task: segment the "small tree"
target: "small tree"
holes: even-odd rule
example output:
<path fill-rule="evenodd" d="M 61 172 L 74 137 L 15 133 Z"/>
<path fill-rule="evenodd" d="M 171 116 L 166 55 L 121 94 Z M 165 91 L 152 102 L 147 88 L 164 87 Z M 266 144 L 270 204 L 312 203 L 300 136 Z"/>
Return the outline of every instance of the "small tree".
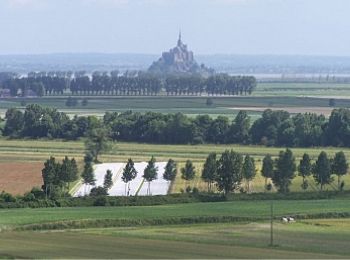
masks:
<path fill-rule="evenodd" d="M 108 169 L 106 172 L 105 177 L 104 175 L 104 180 L 103 187 L 107 190 L 108 190 L 113 186 L 112 175 L 112 171 Z"/>
<path fill-rule="evenodd" d="M 232 191 L 240 187 L 241 182 L 243 177 L 242 176 L 242 165 L 243 159 L 242 155 L 237 153 L 232 150 L 230 151 L 226 150 L 221 156 L 218 162 L 217 177 L 217 183 L 219 191 L 224 191 L 225 197 Z"/>
<path fill-rule="evenodd" d="M 270 155 L 266 155 L 263 160 L 263 162 L 261 172 L 262 175 L 265 179 L 265 189 L 268 190 L 267 184 L 267 180 L 268 178 L 272 178 L 274 173 L 274 163 L 272 157 Z"/>
<path fill-rule="evenodd" d="M 87 106 L 88 104 L 88 102 L 87 98 L 84 98 L 81 102 L 82 107 L 83 106 Z"/>
<path fill-rule="evenodd" d="M 291 183 L 291 180 L 295 177 L 294 172 L 295 174 L 296 168 L 295 159 L 291 150 L 290 149 L 286 149 L 286 151 L 280 151 L 279 156 L 276 160 L 275 162 L 276 168 L 273 175 L 272 180 L 275 186 L 278 187 L 278 191 L 284 193 L 289 192 L 289 187 Z"/>
<path fill-rule="evenodd" d="M 255 165 L 254 158 L 253 158 L 248 155 L 246 155 L 244 161 L 242 169 L 242 175 L 245 180 L 246 180 L 247 184 L 247 191 L 250 192 L 250 183 L 254 178 L 256 174 L 256 170 Z"/>
<path fill-rule="evenodd" d="M 212 185 L 215 181 L 217 177 L 217 166 L 216 153 L 210 153 L 207 158 L 205 163 L 204 164 L 201 177 L 208 185 L 208 192 L 211 192 L 212 190 Z"/>
<path fill-rule="evenodd" d="M 206 101 L 206 105 L 208 106 L 212 106 L 213 104 L 214 103 L 212 98 L 207 98 Z"/>
<path fill-rule="evenodd" d="M 130 158 L 127 163 L 123 171 L 122 178 L 122 180 L 125 184 L 125 195 L 128 196 L 129 194 L 130 188 L 130 184 L 129 182 L 136 178 L 137 174 L 137 172 L 135 168 L 134 167 L 134 163 L 132 159 Z M 127 190 L 128 187 L 128 192 Z"/>
<path fill-rule="evenodd" d="M 332 174 L 333 174 L 337 175 L 338 179 L 338 189 L 341 190 L 341 177 L 347 174 L 347 173 L 349 166 L 346 159 L 345 155 L 342 151 L 336 153 L 331 165 Z"/>
<path fill-rule="evenodd" d="M 85 146 L 88 153 L 92 155 L 95 163 L 98 163 L 98 156 L 103 152 L 110 150 L 109 139 L 109 137 L 106 129 L 101 127 L 100 128 L 96 128 L 89 131 L 88 134 L 87 138 L 85 142 Z"/>
<path fill-rule="evenodd" d="M 187 186 L 189 181 L 194 179 L 195 175 L 195 168 L 191 160 L 187 160 L 185 166 L 186 167 L 181 168 L 181 174 L 182 172 L 181 178 L 185 180 L 186 182 L 186 186 Z"/>
<path fill-rule="evenodd" d="M 43 186 L 43 190 L 45 193 L 46 198 L 49 198 L 47 197 L 52 195 L 51 194 L 54 189 L 55 184 L 57 184 L 57 178 L 60 166 L 57 162 L 56 164 L 55 158 L 51 156 L 44 164 L 44 168 L 42 170 Z"/>
<path fill-rule="evenodd" d="M 174 180 L 176 176 L 177 172 L 177 165 L 175 161 L 171 159 L 169 159 L 165 167 L 165 172 L 164 170 L 163 178 L 169 182 Z"/>
<path fill-rule="evenodd" d="M 329 184 L 334 180 L 331 176 L 331 165 L 326 153 L 323 150 L 319 155 L 317 160 L 313 167 L 313 176 L 317 184 L 320 185 L 320 189 L 323 190 L 324 185 Z"/>
<path fill-rule="evenodd" d="M 63 159 L 60 171 L 60 178 L 67 187 L 68 193 L 70 189 L 70 183 L 76 181 L 78 178 L 78 167 L 76 162 L 74 158 L 70 159 L 69 159 L 66 155 L 64 159 Z"/>
<path fill-rule="evenodd" d="M 152 156 L 150 161 L 149 161 L 147 166 L 146 167 L 144 171 L 143 177 L 148 183 L 147 195 L 151 195 L 151 182 L 156 179 L 157 179 L 158 171 L 158 167 L 155 166 L 156 159 Z"/>
<path fill-rule="evenodd" d="M 95 185 L 95 180 L 96 182 L 95 176 L 93 171 L 92 162 L 92 156 L 89 154 L 87 154 L 84 158 L 84 167 L 83 172 L 81 176 L 83 180 L 83 184 L 85 184 L 85 188 L 88 185 Z M 86 191 L 85 189 L 85 193 L 86 195 Z"/>
<path fill-rule="evenodd" d="M 305 190 L 308 188 L 308 183 L 306 179 L 306 178 L 312 174 L 312 167 L 310 158 L 308 154 L 306 153 L 305 152 L 301 160 L 300 161 L 298 168 L 298 175 L 302 177 L 303 178 L 301 187 Z"/>

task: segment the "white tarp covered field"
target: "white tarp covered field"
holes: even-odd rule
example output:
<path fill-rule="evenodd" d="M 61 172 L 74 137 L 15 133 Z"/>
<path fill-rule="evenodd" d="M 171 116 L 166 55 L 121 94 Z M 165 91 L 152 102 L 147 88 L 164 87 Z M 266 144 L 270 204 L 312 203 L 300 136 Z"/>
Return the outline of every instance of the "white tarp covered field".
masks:
<path fill-rule="evenodd" d="M 96 182 L 96 186 L 103 186 L 104 178 L 107 170 L 112 170 L 112 175 L 113 185 L 108 192 L 110 196 L 125 196 L 125 184 L 122 180 L 122 173 L 126 163 L 102 163 L 94 166 L 94 171 Z M 134 180 L 130 182 L 130 187 L 129 194 L 130 196 L 141 195 L 139 196 L 147 195 L 147 190 L 148 182 L 144 181 L 143 176 L 144 169 L 146 168 L 147 164 L 146 162 L 135 163 L 134 166 L 137 172 L 137 176 Z M 166 162 L 157 162 L 155 167 L 158 167 L 158 178 L 151 182 L 151 195 L 166 195 L 168 191 L 170 183 L 163 179 L 163 175 Z M 77 197 L 87 195 L 94 186 L 85 185 L 81 183 L 75 192 L 73 196 Z"/>

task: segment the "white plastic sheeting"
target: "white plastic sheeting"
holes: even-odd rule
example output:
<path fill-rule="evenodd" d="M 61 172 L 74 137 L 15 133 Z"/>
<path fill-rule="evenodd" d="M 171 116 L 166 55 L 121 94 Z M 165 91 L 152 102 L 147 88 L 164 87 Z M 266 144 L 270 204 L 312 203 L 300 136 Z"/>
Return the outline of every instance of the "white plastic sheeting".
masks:
<path fill-rule="evenodd" d="M 166 162 L 158 162 L 160 163 L 156 163 L 156 167 L 158 167 L 158 174 L 157 179 L 151 182 L 151 195 L 163 195 L 167 194 L 169 187 L 170 183 L 163 178 L 164 171 L 165 165 L 166 167 Z M 139 195 L 147 195 L 148 182 L 144 181 L 144 183 L 141 188 L 138 194 Z M 143 176 L 143 171 L 142 174 Z"/>
<path fill-rule="evenodd" d="M 125 184 L 122 180 L 122 173 L 125 163 L 105 163 L 96 165 L 94 170 L 96 182 L 96 186 L 103 186 L 104 178 L 105 174 L 108 169 L 112 171 L 113 186 L 108 191 L 109 195 L 114 196 L 125 196 L 126 194 L 130 196 L 141 195 L 139 196 L 147 195 L 148 182 L 144 181 L 143 176 L 144 170 L 148 164 L 145 162 L 135 163 L 134 166 L 137 172 L 136 178 L 130 182 L 130 189 L 125 191 Z M 166 162 L 157 162 L 155 167 L 158 167 L 158 174 L 157 179 L 151 182 L 151 195 L 166 195 L 168 191 L 170 182 L 164 180 L 163 175 Z M 88 194 L 93 186 L 86 186 L 82 184 L 75 193 L 74 196 L 83 196 L 86 194 Z"/>
<path fill-rule="evenodd" d="M 112 180 L 115 180 L 119 171 L 124 167 L 124 163 L 105 163 L 101 164 L 98 164 L 94 166 L 94 171 L 96 182 L 95 186 L 93 186 L 82 184 L 75 193 L 74 195 L 75 197 L 82 196 L 83 196 L 89 193 L 91 189 L 92 188 L 96 186 L 103 186 L 104 178 L 107 171 L 107 170 L 111 170 L 112 172 Z"/>

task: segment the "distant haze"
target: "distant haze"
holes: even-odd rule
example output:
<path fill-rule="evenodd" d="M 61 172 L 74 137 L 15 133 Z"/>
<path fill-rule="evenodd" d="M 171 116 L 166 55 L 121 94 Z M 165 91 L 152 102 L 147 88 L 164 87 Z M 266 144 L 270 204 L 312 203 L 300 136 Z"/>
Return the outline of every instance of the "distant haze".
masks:
<path fill-rule="evenodd" d="M 175 45 L 180 27 L 182 32 L 183 40 L 195 54 L 254 54 L 323 55 L 350 56 L 350 21 L 349 16 L 350 0 L 0 0 L 0 54 L 76 53 L 130 53 L 159 54 Z"/>

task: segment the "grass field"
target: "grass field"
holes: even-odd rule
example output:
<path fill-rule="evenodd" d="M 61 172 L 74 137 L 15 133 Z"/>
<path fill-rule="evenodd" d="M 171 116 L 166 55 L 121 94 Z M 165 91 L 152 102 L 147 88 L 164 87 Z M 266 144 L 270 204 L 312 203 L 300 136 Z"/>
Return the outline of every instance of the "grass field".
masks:
<path fill-rule="evenodd" d="M 18 258 L 125 258 L 211 258 L 271 258 L 278 259 L 285 258 L 320 259 L 348 258 L 350 253 L 348 245 L 350 241 L 349 233 L 339 231 L 339 227 L 344 226 L 344 221 L 333 221 L 331 226 L 321 229 L 317 225 L 318 221 L 314 220 L 311 225 L 304 223 L 298 223 L 290 225 L 275 224 L 275 247 L 269 247 L 269 225 L 265 223 L 227 224 L 215 224 L 175 226 L 100 229 L 57 232 L 6 232 L 1 234 L 0 241 L 1 245 L 0 254 L 5 257 Z M 346 220 L 347 225 L 350 220 Z"/>
<path fill-rule="evenodd" d="M 47 231 L 2 231 L 0 238 L 0 255 L 4 257 L 27 258 L 347 258 L 350 253 L 348 245 L 350 241 L 350 219 L 327 219 L 299 220 L 295 223 L 289 224 L 282 224 L 276 219 L 274 226 L 274 247 L 269 247 L 269 233 L 270 227 L 268 221 L 262 219 L 258 221 L 250 221 L 235 223 L 227 223 L 153 226 L 139 226 L 104 228 L 92 228 L 73 230 Z M 16 227 L 27 224 L 60 221 L 115 218 L 134 218 L 134 219 L 187 217 L 196 216 L 244 216 L 269 218 L 269 202 L 259 201 L 236 202 L 201 203 L 140 207 L 67 208 L 35 209 L 23 209 L 1 210 L 0 224 L 2 228 L 11 226 Z M 276 216 L 300 213 L 311 214 L 329 212 L 350 212 L 350 207 L 347 200 L 335 200 L 297 201 L 276 201 L 274 207 Z"/>
<path fill-rule="evenodd" d="M 261 218 L 268 218 L 270 215 L 270 201 L 230 201 L 228 202 L 218 202 L 177 204 L 153 206 L 111 207 L 48 208 L 32 209 L 28 208 L 12 209 L 1 209 L 0 227 L 3 229 L 11 229 L 25 225 L 39 224 L 72 221 L 101 220 L 116 219 L 135 220 L 144 220 L 161 219 L 165 220 L 174 218 L 209 217 L 224 217 L 228 216 L 232 217 Z M 274 206 L 275 216 L 312 214 L 329 213 L 337 213 L 350 212 L 350 205 L 348 199 L 325 199 L 323 200 L 299 200 L 275 201 Z"/>
<path fill-rule="evenodd" d="M 208 154 L 212 152 L 222 153 L 225 149 L 232 149 L 243 154 L 250 154 L 255 158 L 258 171 L 257 175 L 252 184 L 252 190 L 255 192 L 260 192 L 264 190 L 264 180 L 261 176 L 259 170 L 261 166 L 261 158 L 267 154 L 274 156 L 278 155 L 279 151 L 286 148 L 254 146 L 226 145 L 161 145 L 128 143 L 115 143 L 112 150 L 107 154 L 101 156 L 102 162 L 125 162 L 128 158 L 132 158 L 135 162 L 146 161 L 153 155 L 159 161 L 166 161 L 170 158 L 174 159 L 178 164 L 179 168 L 183 167 L 186 160 L 191 159 L 195 164 L 197 175 L 195 179 L 187 184 L 202 190 L 206 190 L 206 184 L 201 181 L 200 177 L 202 166 Z M 26 140 L 12 140 L 0 139 L 0 163 L 34 163 L 37 175 L 35 178 L 41 179 L 41 168 L 37 167 L 38 163 L 42 163 L 51 156 L 61 159 L 66 155 L 70 157 L 75 157 L 81 165 L 84 153 L 84 146 L 83 141 L 68 142 L 64 141 Z M 322 149 L 332 156 L 338 151 L 343 150 L 347 157 L 350 158 L 350 149 L 342 148 L 293 148 L 292 150 L 298 161 L 306 151 L 314 161 Z M 30 181 L 27 187 L 31 185 L 31 180 L 26 178 L 25 172 L 29 169 L 20 167 L 8 172 L 0 170 L 0 174 L 4 177 L 8 174 L 14 174 L 19 182 L 25 183 Z M 187 186 L 181 178 L 179 173 L 172 188 L 172 192 L 179 192 Z M 296 177 L 292 182 L 291 191 L 300 191 L 301 177 Z M 343 178 L 346 184 L 344 189 L 350 189 L 350 176 L 349 174 Z M 309 177 L 310 190 L 317 190 L 313 179 Z M 326 187 L 331 190 L 335 189 L 335 185 Z M 3 182 L 6 182 L 6 178 L 2 178 Z"/>
<path fill-rule="evenodd" d="M 254 96 L 320 96 L 339 97 L 350 96 L 350 84 L 323 83 L 319 84 L 320 83 L 259 83 L 256 89 L 253 93 Z"/>

